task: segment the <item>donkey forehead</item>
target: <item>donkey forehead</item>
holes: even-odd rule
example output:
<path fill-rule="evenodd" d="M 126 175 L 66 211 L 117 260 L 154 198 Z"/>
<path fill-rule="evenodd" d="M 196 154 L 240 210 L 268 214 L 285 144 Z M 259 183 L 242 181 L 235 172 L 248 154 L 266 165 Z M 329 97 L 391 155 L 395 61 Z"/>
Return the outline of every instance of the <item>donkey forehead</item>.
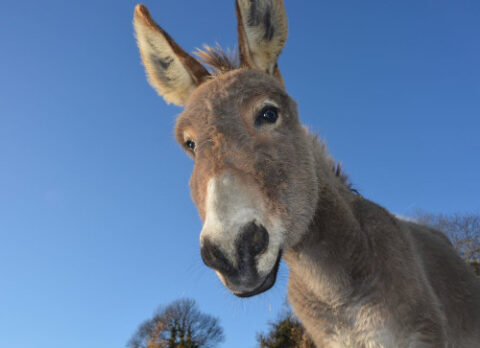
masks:
<path fill-rule="evenodd" d="M 240 108 L 247 108 L 257 101 L 267 98 L 275 99 L 280 104 L 287 96 L 282 85 L 274 78 L 264 73 L 249 69 L 239 69 L 214 77 L 209 81 L 201 85 L 193 92 L 188 101 L 184 111 L 179 117 L 179 123 L 184 119 L 194 118 L 203 121 L 211 121 L 215 119 L 226 117 L 233 112 L 238 113 Z"/>

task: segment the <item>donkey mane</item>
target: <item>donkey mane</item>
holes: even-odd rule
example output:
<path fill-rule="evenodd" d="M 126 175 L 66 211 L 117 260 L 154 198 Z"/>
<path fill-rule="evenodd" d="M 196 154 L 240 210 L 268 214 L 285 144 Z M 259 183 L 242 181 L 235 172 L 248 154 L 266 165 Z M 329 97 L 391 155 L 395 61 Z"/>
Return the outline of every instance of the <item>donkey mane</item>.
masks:
<path fill-rule="evenodd" d="M 317 161 L 317 163 L 324 163 L 325 165 L 344 186 L 353 193 L 358 194 L 358 190 L 355 189 L 353 184 L 350 180 L 349 176 L 343 170 L 341 162 L 337 162 L 329 155 L 326 143 L 325 141 L 321 139 L 317 133 L 311 133 L 305 126 L 305 130 L 312 143 L 312 148 Z"/>
<path fill-rule="evenodd" d="M 210 73 L 214 76 L 235 70 L 241 67 L 239 53 L 238 49 L 223 49 L 218 43 L 214 46 L 206 45 L 208 44 L 203 45 L 203 49 L 198 48 L 194 53 L 199 59 L 200 62 L 207 66 L 211 68 Z"/>

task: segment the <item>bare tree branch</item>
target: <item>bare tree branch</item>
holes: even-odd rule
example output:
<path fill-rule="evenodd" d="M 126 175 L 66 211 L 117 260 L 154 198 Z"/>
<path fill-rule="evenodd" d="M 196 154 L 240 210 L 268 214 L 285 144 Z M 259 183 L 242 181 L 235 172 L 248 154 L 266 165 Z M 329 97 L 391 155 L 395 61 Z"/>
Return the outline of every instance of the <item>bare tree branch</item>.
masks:
<path fill-rule="evenodd" d="M 200 312 L 194 300 L 190 299 L 179 299 L 164 307 L 160 307 L 152 318 L 142 323 L 127 344 L 127 348 L 207 348 L 214 347 L 224 340 L 223 328 L 219 325 L 219 320 L 207 314 Z"/>
<path fill-rule="evenodd" d="M 428 226 L 443 232 L 451 241 L 454 247 L 463 259 L 474 268 L 475 273 L 480 276 L 480 214 L 434 214 L 419 210 L 414 213 L 414 217 L 417 222 Z"/>

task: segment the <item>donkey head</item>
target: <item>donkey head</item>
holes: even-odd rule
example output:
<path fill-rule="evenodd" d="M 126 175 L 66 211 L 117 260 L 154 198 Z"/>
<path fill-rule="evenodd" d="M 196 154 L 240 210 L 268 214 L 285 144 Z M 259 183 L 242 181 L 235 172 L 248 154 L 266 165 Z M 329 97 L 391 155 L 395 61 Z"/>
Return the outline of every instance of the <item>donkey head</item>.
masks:
<path fill-rule="evenodd" d="M 209 49 L 198 54 L 206 64 L 215 65 L 217 73 L 209 73 L 201 63 L 188 54 L 162 29 L 151 18 L 145 6 L 136 5 L 134 23 L 139 49 L 150 83 L 166 101 L 186 107 L 178 117 L 175 132 L 178 141 L 195 162 L 190 184 L 192 197 L 199 211 L 203 226 L 200 236 L 202 258 L 206 265 L 214 269 L 224 284 L 237 296 L 251 296 L 267 290 L 274 284 L 282 252 L 294 246 L 306 232 L 316 207 L 317 192 L 315 164 L 311 143 L 299 121 L 295 102 L 285 92 L 277 61 L 287 37 L 287 22 L 283 2 L 279 0 L 236 0 L 238 27 L 240 64 L 235 66 L 220 52 Z"/>

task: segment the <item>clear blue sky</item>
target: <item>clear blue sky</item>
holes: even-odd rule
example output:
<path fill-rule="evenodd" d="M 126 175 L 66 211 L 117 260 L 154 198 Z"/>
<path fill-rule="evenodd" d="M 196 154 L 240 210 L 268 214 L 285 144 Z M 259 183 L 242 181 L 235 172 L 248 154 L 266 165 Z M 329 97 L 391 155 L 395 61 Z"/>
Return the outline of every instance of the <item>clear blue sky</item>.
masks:
<path fill-rule="evenodd" d="M 241 300 L 230 294 L 200 261 L 198 239 L 201 224 L 189 195 L 187 183 L 193 163 L 174 142 L 173 127 L 178 108 L 166 105 L 147 83 L 133 36 L 132 21 L 134 1 L 24 1 L 3 2 L 0 18 L 0 347 L 19 348 L 122 348 L 139 323 L 151 315 L 156 306 L 183 296 L 195 298 L 202 310 L 219 317 L 227 335 L 223 347 L 255 347 L 255 333 L 263 329 L 282 307 L 288 271 L 283 267 L 278 284 L 271 291 L 253 299 Z M 279 62 L 290 94 L 298 101 L 302 121 L 324 136 L 335 159 L 340 160 L 361 193 L 396 213 L 408 216 L 417 207 L 435 212 L 480 212 L 480 1 L 285 1 L 290 23 L 290 36 Z M 204 43 L 219 43 L 231 47 L 236 44 L 233 1 L 199 1 L 147 0 L 152 15 L 188 52 Z"/>

